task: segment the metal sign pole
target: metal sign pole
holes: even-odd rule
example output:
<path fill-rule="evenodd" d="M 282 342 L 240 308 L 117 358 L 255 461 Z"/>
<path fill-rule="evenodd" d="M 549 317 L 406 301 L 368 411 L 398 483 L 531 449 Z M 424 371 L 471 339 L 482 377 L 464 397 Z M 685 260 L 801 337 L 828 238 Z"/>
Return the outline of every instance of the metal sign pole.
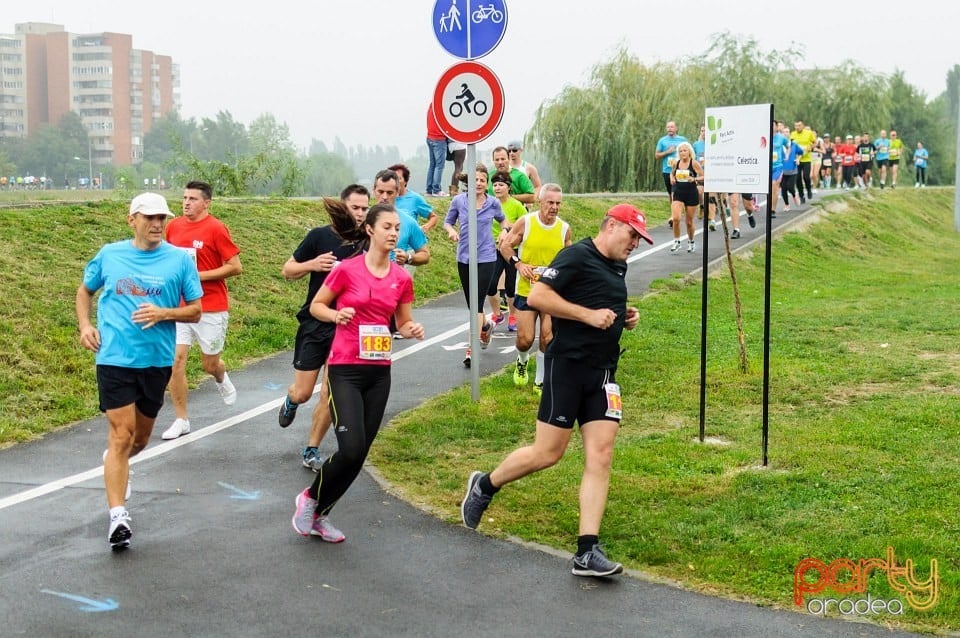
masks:
<path fill-rule="evenodd" d="M 461 222 L 459 233 L 468 232 L 468 291 L 470 316 L 468 342 L 471 354 L 471 383 L 473 401 L 479 401 L 479 333 L 478 318 L 483 309 L 482 300 L 479 308 L 477 213 L 476 170 L 476 142 L 486 139 L 499 124 L 504 108 L 502 84 L 493 72 L 472 60 L 485 56 L 500 43 L 507 25 L 507 8 L 504 0 L 490 0 L 474 10 L 472 0 L 464 0 L 465 12 L 461 12 L 455 0 L 435 0 L 431 20 L 434 33 L 440 45 L 451 54 L 466 61 L 448 69 L 437 84 L 433 104 L 438 126 L 451 139 L 467 144 L 466 164 L 467 178 L 467 225 Z M 476 101 L 472 111 L 469 104 Z"/>
<path fill-rule="evenodd" d="M 469 262 L 468 266 L 469 326 L 469 336 L 468 341 L 472 357 L 471 368 L 471 380 L 472 398 L 475 402 L 480 400 L 479 385 L 479 341 L 478 337 L 479 327 L 477 323 L 480 310 L 477 305 L 477 301 L 479 289 L 478 280 L 478 255 L 477 218 L 476 214 L 477 206 L 476 175 L 476 144 L 468 144 L 466 160 L 468 198 L 468 244 Z M 460 233 L 465 232 L 461 226 Z"/>
<path fill-rule="evenodd" d="M 957 137 L 956 153 L 955 176 L 955 186 L 960 184 L 960 108 L 958 108 Z M 955 187 L 954 220 L 954 225 L 955 231 L 960 232 L 960 198 Z M 957 86 L 957 94 L 958 104 L 960 104 L 960 86 Z"/>
<path fill-rule="evenodd" d="M 772 218 L 776 203 L 772 199 L 772 170 L 768 176 L 767 189 L 766 241 L 765 250 L 765 274 L 763 345 L 763 376 L 762 399 L 762 466 L 767 468 L 768 462 L 769 412 L 769 390 L 770 316 L 771 294 L 772 240 Z M 769 138 L 772 146 L 773 132 L 774 105 L 771 103 L 769 118 Z"/>
<path fill-rule="evenodd" d="M 701 443 L 705 440 L 706 381 L 707 355 L 708 288 L 708 262 L 709 232 L 708 228 L 709 220 L 709 195 L 704 187 L 704 202 L 706 210 L 703 216 L 702 249 L 702 279 L 701 302 L 701 332 L 700 347 L 701 351 L 700 380 L 700 422 L 699 439 Z M 721 214 L 719 197 L 718 193 L 716 208 L 717 214 Z M 684 218 L 687 213 L 684 206 Z"/>
<path fill-rule="evenodd" d="M 706 110 L 706 129 L 705 160 L 709 168 L 705 170 L 704 192 L 717 194 L 717 214 L 725 216 L 726 210 L 720 203 L 719 194 L 761 188 L 764 184 L 767 189 L 767 203 L 765 284 L 763 342 L 762 464 L 767 466 L 769 378 L 770 289 L 772 261 L 772 222 L 775 206 L 771 196 L 772 175 L 771 168 L 773 137 L 772 129 L 774 104 L 764 103 L 729 107 L 711 107 Z M 707 294 L 706 272 L 704 272 L 703 305 L 706 309 Z M 705 257 L 709 233 L 703 231 Z M 702 336 L 702 348 L 706 343 L 705 330 Z M 721 218 L 726 233 L 725 217 Z M 739 211 L 732 210 L 731 214 L 737 215 Z M 706 324 L 706 313 L 702 321 Z"/>

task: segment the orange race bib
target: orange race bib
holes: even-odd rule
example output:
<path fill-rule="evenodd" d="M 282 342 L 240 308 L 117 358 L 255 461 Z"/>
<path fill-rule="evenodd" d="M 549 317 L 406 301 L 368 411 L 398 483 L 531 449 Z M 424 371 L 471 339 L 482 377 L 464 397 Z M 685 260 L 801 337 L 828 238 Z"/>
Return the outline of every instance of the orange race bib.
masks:
<path fill-rule="evenodd" d="M 608 383 L 604 385 L 607 404 L 607 409 L 605 413 L 606 417 L 618 419 L 622 419 L 622 404 L 621 393 L 619 385 L 615 383 Z"/>
<path fill-rule="evenodd" d="M 392 351 L 392 335 L 387 325 L 361 325 L 359 328 L 359 358 L 365 360 L 390 360 Z"/>

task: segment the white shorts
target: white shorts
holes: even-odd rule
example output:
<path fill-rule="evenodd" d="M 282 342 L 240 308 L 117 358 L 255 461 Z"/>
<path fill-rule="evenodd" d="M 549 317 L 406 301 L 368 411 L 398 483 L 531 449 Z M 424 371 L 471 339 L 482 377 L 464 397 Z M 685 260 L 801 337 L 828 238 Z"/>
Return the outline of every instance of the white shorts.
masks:
<path fill-rule="evenodd" d="M 217 312 L 203 313 L 198 323 L 176 323 L 176 344 L 190 346 L 198 342 L 202 353 L 206 355 L 212 355 L 221 353 L 224 347 L 229 317 L 229 312 Z"/>

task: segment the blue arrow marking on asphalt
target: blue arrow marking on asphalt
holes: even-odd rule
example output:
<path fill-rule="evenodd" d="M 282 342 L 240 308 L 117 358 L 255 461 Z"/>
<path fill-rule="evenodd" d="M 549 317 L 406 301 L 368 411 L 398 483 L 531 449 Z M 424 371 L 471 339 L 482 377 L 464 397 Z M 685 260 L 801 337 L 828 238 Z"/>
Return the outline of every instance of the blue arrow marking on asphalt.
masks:
<path fill-rule="evenodd" d="M 252 492 L 247 492 L 224 482 L 217 482 L 220 486 L 235 493 L 229 497 L 232 499 L 241 500 L 258 500 L 260 496 L 260 491 Z"/>
<path fill-rule="evenodd" d="M 272 382 L 269 382 L 265 384 L 264 385 L 265 388 L 272 391 L 282 389 L 283 385 Z"/>
<path fill-rule="evenodd" d="M 119 606 L 117 602 L 110 598 L 100 601 L 72 594 L 43 589 L 40 592 L 50 594 L 74 601 L 83 605 L 79 609 L 79 611 L 90 612 L 100 612 L 117 610 Z"/>

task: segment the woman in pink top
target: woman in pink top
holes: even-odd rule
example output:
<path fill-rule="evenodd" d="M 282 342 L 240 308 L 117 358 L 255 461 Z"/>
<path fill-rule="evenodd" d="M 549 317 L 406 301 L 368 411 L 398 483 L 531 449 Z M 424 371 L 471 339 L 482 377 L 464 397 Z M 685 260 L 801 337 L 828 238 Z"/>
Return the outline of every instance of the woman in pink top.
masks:
<path fill-rule="evenodd" d="M 328 276 L 311 303 L 310 313 L 319 320 L 336 323 L 336 330 L 327 364 L 331 413 L 339 448 L 320 468 L 312 485 L 297 496 L 293 527 L 301 535 L 315 535 L 328 542 L 342 542 L 345 536 L 329 522 L 327 515 L 358 475 L 372 443 L 380 427 L 389 394 L 392 347 L 391 318 L 395 318 L 399 333 L 406 338 L 423 339 L 424 327 L 412 319 L 413 286 L 411 275 L 388 258 L 399 237 L 400 217 L 391 204 L 378 204 L 370 208 L 364 222 L 357 230 L 370 241 L 366 253 L 343 261 Z"/>

